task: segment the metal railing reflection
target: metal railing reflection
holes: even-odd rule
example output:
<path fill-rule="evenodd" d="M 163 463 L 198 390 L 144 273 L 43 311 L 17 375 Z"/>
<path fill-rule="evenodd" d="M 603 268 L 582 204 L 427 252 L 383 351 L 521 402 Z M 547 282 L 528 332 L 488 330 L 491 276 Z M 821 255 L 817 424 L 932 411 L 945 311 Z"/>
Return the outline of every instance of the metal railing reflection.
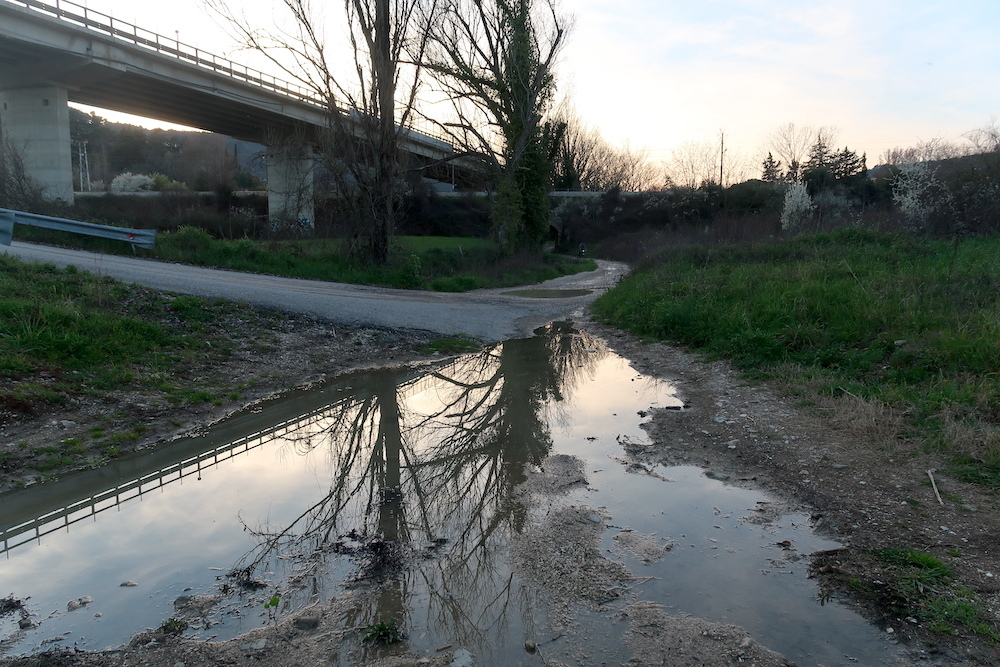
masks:
<path fill-rule="evenodd" d="M 18 523 L 0 530 L 0 554 L 6 554 L 15 548 L 35 541 L 87 519 L 96 520 L 97 515 L 111 509 L 194 475 L 200 477 L 203 472 L 224 462 L 277 440 L 295 441 L 300 433 L 311 433 L 323 428 L 333 416 L 341 412 L 343 404 L 356 400 L 359 392 L 363 395 L 367 390 L 361 386 L 353 394 L 329 403 L 320 408 L 290 418 L 265 429 L 224 444 L 88 496 L 29 520 Z M 400 387 L 413 392 L 423 391 L 440 381 L 426 371 L 410 371 L 401 378 Z"/>
<path fill-rule="evenodd" d="M 96 519 L 98 514 L 192 476 L 200 476 L 204 471 L 275 440 L 294 435 L 298 431 L 307 428 L 328 418 L 330 411 L 337 409 L 335 404 L 328 406 L 283 422 L 267 429 L 211 449 L 132 480 L 112 487 L 35 518 L 4 529 L 0 534 L 0 554 L 4 554 L 17 547 L 34 541 L 87 519 Z"/>

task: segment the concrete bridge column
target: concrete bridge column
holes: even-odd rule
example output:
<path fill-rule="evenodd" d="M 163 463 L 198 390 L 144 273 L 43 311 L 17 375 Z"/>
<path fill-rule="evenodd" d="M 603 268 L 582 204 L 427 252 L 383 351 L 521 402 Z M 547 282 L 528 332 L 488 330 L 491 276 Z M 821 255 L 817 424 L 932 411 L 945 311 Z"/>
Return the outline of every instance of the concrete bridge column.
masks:
<path fill-rule="evenodd" d="M 280 146 L 267 148 L 268 207 L 272 228 L 295 229 L 305 233 L 311 233 L 314 229 L 314 158 L 311 148 L 307 146 Z"/>
<path fill-rule="evenodd" d="M 51 200 L 63 200 L 71 205 L 74 200 L 68 90 L 53 85 L 0 91 L 0 127 L 10 140 L 14 149 L 20 153 L 27 173 L 42 189 L 44 197 Z"/>

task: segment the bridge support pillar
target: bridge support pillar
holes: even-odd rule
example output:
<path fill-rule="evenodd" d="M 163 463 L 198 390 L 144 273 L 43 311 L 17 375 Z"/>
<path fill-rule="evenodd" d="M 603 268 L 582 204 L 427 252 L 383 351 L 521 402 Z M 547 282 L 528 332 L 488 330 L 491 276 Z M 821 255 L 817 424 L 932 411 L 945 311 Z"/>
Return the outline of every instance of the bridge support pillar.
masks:
<path fill-rule="evenodd" d="M 55 86 L 35 87 L 0 91 L 0 126 L 23 161 L 26 173 L 41 188 L 44 198 L 52 200 L 63 200 L 71 205 L 74 201 L 70 123 L 67 89 Z"/>
<path fill-rule="evenodd" d="M 272 229 L 280 229 L 294 231 L 308 235 L 314 231 L 314 161 L 312 150 L 307 146 L 279 146 L 267 148 L 268 208 Z"/>

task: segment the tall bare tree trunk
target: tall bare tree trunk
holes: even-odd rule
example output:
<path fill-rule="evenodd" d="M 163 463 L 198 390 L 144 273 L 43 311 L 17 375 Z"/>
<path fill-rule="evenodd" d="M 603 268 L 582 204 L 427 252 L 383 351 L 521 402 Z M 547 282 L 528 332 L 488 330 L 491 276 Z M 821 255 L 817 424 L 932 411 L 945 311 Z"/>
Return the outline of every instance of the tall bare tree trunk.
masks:
<path fill-rule="evenodd" d="M 389 261 L 390 242 L 395 230 L 396 205 L 394 195 L 398 173 L 399 154 L 395 122 L 395 79 L 396 67 L 392 57 L 390 30 L 390 0 L 376 0 L 376 11 L 373 61 L 378 128 L 376 164 L 375 203 L 377 208 L 374 212 L 375 229 L 372 240 L 373 259 L 383 265 Z"/>

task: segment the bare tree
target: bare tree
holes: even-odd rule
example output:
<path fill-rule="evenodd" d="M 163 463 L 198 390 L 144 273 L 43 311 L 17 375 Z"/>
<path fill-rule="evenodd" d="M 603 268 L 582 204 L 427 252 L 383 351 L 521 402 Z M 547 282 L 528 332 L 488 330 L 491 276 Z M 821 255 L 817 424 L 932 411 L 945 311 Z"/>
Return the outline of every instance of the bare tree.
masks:
<path fill-rule="evenodd" d="M 557 11 L 556 0 L 442 0 L 440 20 L 434 21 L 427 65 L 452 103 L 453 119 L 440 125 L 455 144 L 480 157 L 497 175 L 497 189 L 492 215 L 495 238 L 507 254 L 517 249 L 538 247 L 548 228 L 548 185 L 551 136 L 542 132 L 542 120 L 554 88 L 553 66 L 564 44 L 568 26 L 565 18 Z"/>
<path fill-rule="evenodd" d="M 791 182 L 800 180 L 803 168 L 810 154 L 811 149 L 818 144 L 833 146 L 839 133 L 835 126 L 822 126 L 818 128 L 811 126 L 798 126 L 790 122 L 781 126 L 768 137 L 766 150 L 786 166 L 785 179 Z"/>
<path fill-rule="evenodd" d="M 615 188 L 627 192 L 645 191 L 660 188 L 663 184 L 663 180 L 656 165 L 650 160 L 648 150 L 633 148 L 627 143 L 619 148 L 605 143 L 604 161 L 597 175 L 601 179 L 595 182 L 596 189 L 606 191 Z"/>
<path fill-rule="evenodd" d="M 627 144 L 617 148 L 605 140 L 598 129 L 585 123 L 572 105 L 564 100 L 547 123 L 558 128 L 558 141 L 554 148 L 553 171 L 553 184 L 557 190 L 607 191 L 616 188 L 625 191 L 637 191 L 653 189 L 662 185 L 662 180 L 657 168 L 651 161 L 646 150 L 633 148 Z"/>
<path fill-rule="evenodd" d="M 969 140 L 973 145 L 977 152 L 983 153 L 1000 151 L 1000 126 L 998 126 L 997 118 L 993 117 L 988 124 L 965 133 L 963 136 Z"/>
<path fill-rule="evenodd" d="M 557 190 L 569 190 L 573 191 L 597 189 L 595 181 L 600 180 L 599 174 L 606 157 L 607 145 L 597 129 L 585 123 L 573 105 L 564 100 L 555 111 L 549 122 L 559 129 L 553 162 L 553 184 Z"/>
<path fill-rule="evenodd" d="M 879 160 L 883 164 L 897 166 L 905 164 L 914 164 L 953 158 L 968 155 L 971 151 L 966 147 L 944 140 L 941 136 L 925 141 L 921 141 L 914 145 L 906 148 L 897 147 L 884 151 Z"/>
<path fill-rule="evenodd" d="M 718 176 L 718 166 L 719 150 L 717 145 L 710 141 L 688 141 L 672 151 L 670 158 L 666 165 L 667 180 L 675 185 L 693 189 L 709 183 L 715 183 Z"/>
<path fill-rule="evenodd" d="M 339 202 L 351 204 L 351 212 L 360 225 L 353 231 L 355 251 L 377 263 L 388 262 L 390 241 L 399 218 L 403 152 L 401 148 L 405 129 L 411 122 L 422 77 L 421 64 L 429 33 L 427 23 L 434 20 L 436 0 L 344 0 L 352 62 L 337 63 L 326 41 L 322 17 L 308 0 L 281 0 L 276 3 L 279 19 L 274 25 L 258 26 L 234 8 L 228 0 L 206 0 L 209 6 L 227 21 L 245 48 L 262 55 L 285 76 L 303 85 L 327 107 L 328 127 L 314 139 L 318 156 L 335 185 Z"/>

